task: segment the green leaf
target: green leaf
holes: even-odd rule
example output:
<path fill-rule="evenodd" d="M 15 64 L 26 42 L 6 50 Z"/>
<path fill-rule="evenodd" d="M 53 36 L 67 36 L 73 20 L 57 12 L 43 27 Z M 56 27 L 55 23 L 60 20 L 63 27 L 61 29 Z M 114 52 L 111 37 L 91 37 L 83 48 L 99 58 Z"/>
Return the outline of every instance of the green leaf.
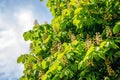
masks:
<path fill-rule="evenodd" d="M 24 57 L 25 59 L 25 57 L 26 56 L 22 55 L 18 57 L 17 62 L 18 63 L 22 62 L 23 64 L 25 61 Z"/>
<path fill-rule="evenodd" d="M 32 70 L 36 70 L 37 68 L 37 64 L 34 64 L 32 68 L 34 69 Z"/>
<path fill-rule="evenodd" d="M 62 71 L 59 76 L 61 77 L 59 78 L 63 78 L 64 76 L 64 71 L 66 70 L 62 70 Z"/>
<path fill-rule="evenodd" d="M 43 75 L 42 78 L 42 80 L 47 80 L 47 75 Z"/>
<path fill-rule="evenodd" d="M 115 42 L 111 41 L 110 44 L 110 46 L 114 49 L 118 49 L 119 47 Z"/>
<path fill-rule="evenodd" d="M 80 12 L 82 8 L 77 8 L 74 13 L 75 14 L 80 14 Z"/>
<path fill-rule="evenodd" d="M 50 34 L 47 38 L 47 39 L 44 40 L 44 43 L 48 43 L 51 38 Z"/>
<path fill-rule="evenodd" d="M 109 45 L 109 42 L 104 41 L 100 44 L 100 48 L 102 48 L 106 45 Z"/>
<path fill-rule="evenodd" d="M 98 53 L 98 56 L 103 59 L 105 59 L 105 53 Z"/>
<path fill-rule="evenodd" d="M 47 68 L 47 63 L 44 59 L 42 62 L 42 68 L 45 69 Z"/>
<path fill-rule="evenodd" d="M 114 37 L 114 41 L 118 43 L 120 43 L 120 37 L 116 36 L 118 37 Z"/>
<path fill-rule="evenodd" d="M 95 54 L 93 56 L 96 61 L 99 61 L 100 59 L 99 55 L 98 54 L 100 53 L 97 52 L 92 53 Z"/>
<path fill-rule="evenodd" d="M 23 36 L 25 41 L 28 41 L 30 36 L 30 33 L 28 32 L 24 32 Z"/>
<path fill-rule="evenodd" d="M 78 70 L 81 70 L 86 68 L 86 62 L 81 61 L 78 65 Z"/>
<path fill-rule="evenodd" d="M 117 51 L 115 54 L 117 57 L 120 56 L 120 51 Z"/>
<path fill-rule="evenodd" d="M 62 66 L 57 66 L 57 70 L 60 71 L 62 68 Z"/>
<path fill-rule="evenodd" d="M 85 76 L 87 72 L 90 72 L 86 69 L 82 71 L 81 71 L 79 75 L 81 76 L 79 77 L 84 77 Z"/>
<path fill-rule="evenodd" d="M 22 80 L 29 80 L 27 76 L 23 76 L 19 79 Z"/>
<path fill-rule="evenodd" d="M 75 64 L 71 65 L 71 70 L 74 72 L 76 72 L 78 68 L 79 67 Z"/>
<path fill-rule="evenodd" d="M 57 73 L 53 78 L 52 80 L 60 80 L 59 77 L 59 75 Z"/>
<path fill-rule="evenodd" d="M 115 34 L 119 32 L 120 30 L 120 21 L 116 23 L 113 29 L 113 33 Z"/>
<path fill-rule="evenodd" d="M 104 77 L 104 80 L 110 80 L 110 78 L 108 77 Z"/>

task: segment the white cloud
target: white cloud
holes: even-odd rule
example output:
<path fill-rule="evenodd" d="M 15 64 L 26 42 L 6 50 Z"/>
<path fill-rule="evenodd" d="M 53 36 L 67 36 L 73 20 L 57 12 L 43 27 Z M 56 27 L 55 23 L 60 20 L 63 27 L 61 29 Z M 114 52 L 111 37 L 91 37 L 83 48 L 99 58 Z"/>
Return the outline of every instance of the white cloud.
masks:
<path fill-rule="evenodd" d="M 20 26 L 25 30 L 23 31 L 31 29 L 33 25 L 34 17 L 34 16 L 31 9 L 26 10 L 22 9 L 20 9 L 20 10 L 14 13 L 14 16 L 17 21 L 19 26 Z"/>
<path fill-rule="evenodd" d="M 23 69 L 23 65 L 18 64 L 16 63 L 17 59 L 17 57 L 23 53 L 27 52 L 28 51 L 29 43 L 25 43 L 25 41 L 24 41 L 22 36 L 23 32 L 28 30 L 32 28 L 33 24 L 34 18 L 31 7 L 30 9 L 28 8 L 27 10 L 20 6 L 20 8 L 16 9 L 18 11 L 13 11 L 11 17 L 12 15 L 12 19 L 9 18 L 10 15 L 7 15 L 7 13 L 4 13 L 0 12 L 0 62 L 1 60 L 0 67 L 1 65 L 0 70 L 0 72 L 6 73 L 4 75 L 0 75 L 0 80 L 6 78 L 10 80 L 12 80 L 12 78 L 21 76 L 22 74 Z M 12 77 L 11 75 L 12 72 Z"/>
<path fill-rule="evenodd" d="M 0 50 L 1 50 L 8 46 L 13 44 L 15 42 L 14 35 L 14 31 L 12 30 L 8 30 L 4 31 L 1 31 L 0 33 L 1 39 L 0 37 L 0 42 L 1 46 L 0 44 Z M 8 35 L 8 33 L 9 33 L 9 34 Z"/>

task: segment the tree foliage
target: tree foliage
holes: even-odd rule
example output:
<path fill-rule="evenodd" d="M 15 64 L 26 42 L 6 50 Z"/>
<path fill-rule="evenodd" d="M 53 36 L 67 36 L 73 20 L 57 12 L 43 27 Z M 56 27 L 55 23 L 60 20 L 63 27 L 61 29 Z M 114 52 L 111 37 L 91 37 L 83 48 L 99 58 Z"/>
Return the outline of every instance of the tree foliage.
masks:
<path fill-rule="evenodd" d="M 19 79 L 22 80 L 120 80 L 120 26 L 120 1 L 118 0 L 48 0 L 47 2 L 47 6 L 50 10 L 54 18 L 52 20 L 51 24 L 45 24 L 37 25 L 33 26 L 33 29 L 28 31 L 23 34 L 25 41 L 31 40 L 31 46 L 30 53 L 28 54 L 24 54 L 19 57 L 17 61 L 18 63 L 22 62 L 24 65 L 24 72 L 23 70 L 24 75 Z"/>

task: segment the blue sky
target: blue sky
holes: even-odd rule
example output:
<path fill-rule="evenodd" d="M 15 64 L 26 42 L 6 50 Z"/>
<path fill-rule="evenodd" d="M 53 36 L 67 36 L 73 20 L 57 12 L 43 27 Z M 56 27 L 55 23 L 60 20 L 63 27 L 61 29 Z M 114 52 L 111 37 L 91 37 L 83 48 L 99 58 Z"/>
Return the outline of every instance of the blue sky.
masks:
<path fill-rule="evenodd" d="M 19 64 L 17 64 L 16 60 L 18 59 L 16 58 L 22 54 L 27 53 L 29 50 L 29 42 L 26 42 L 24 41 L 22 36 L 23 32 L 24 32 L 32 28 L 34 20 L 37 19 L 40 24 L 44 23 L 46 20 L 49 24 L 51 22 L 52 16 L 47 7 L 46 6 L 46 1 L 42 2 L 41 2 L 38 0 L 0 0 L 0 80 L 18 80 L 18 78 L 22 75 L 23 65 Z"/>

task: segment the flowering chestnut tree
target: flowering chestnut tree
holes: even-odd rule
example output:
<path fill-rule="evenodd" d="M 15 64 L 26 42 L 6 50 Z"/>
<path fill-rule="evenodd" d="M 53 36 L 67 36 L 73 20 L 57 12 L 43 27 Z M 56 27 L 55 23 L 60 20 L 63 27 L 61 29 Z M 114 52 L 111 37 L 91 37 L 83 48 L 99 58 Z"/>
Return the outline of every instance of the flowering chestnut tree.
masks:
<path fill-rule="evenodd" d="M 30 40 L 31 41 L 30 50 L 29 54 L 24 54 L 18 57 L 17 63 L 23 63 L 24 65 L 24 72 L 23 70 L 24 75 L 20 77 L 20 80 L 120 80 L 120 1 L 118 0 L 48 0 L 47 2 L 47 6 L 50 10 L 53 16 L 53 18 L 51 24 L 40 24 L 42 25 L 36 24 L 33 28 L 33 29 L 26 32 L 24 32 L 23 36 L 25 40 L 26 41 Z"/>

